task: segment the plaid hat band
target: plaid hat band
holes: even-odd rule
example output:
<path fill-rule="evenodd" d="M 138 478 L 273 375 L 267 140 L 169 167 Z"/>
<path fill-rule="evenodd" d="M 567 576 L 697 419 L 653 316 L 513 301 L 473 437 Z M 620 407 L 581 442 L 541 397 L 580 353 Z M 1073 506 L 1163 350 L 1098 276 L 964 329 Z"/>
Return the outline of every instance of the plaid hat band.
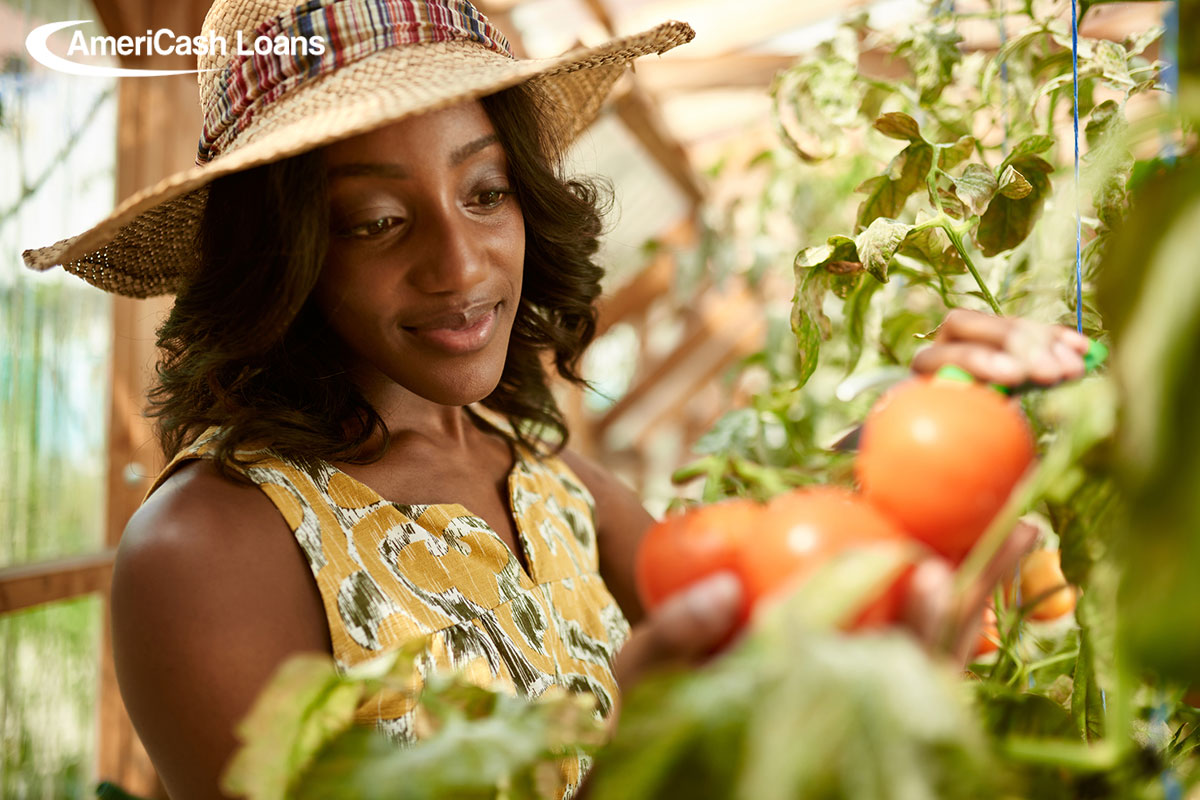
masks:
<path fill-rule="evenodd" d="M 386 48 L 404 45 L 467 39 L 512 59 L 510 47 L 505 36 L 466 0 L 310 0 L 288 12 L 263 22 L 254 32 L 254 42 L 236 42 L 237 51 L 223 69 L 210 96 L 204 99 L 204 119 L 196 163 L 201 166 L 228 148 L 240 132 L 249 126 L 257 110 L 265 107 L 294 88 Z M 259 48 L 257 42 L 279 43 L 276 47 Z"/>

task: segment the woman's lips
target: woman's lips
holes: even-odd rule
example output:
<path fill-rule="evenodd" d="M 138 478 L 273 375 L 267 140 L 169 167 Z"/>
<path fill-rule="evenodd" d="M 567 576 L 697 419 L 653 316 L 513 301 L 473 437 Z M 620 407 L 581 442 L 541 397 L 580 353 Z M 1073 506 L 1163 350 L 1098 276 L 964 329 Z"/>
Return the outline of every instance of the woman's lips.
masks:
<path fill-rule="evenodd" d="M 405 326 L 404 330 L 424 343 L 450 354 L 458 355 L 474 352 L 486 346 L 490 340 L 494 331 L 498 315 L 498 304 L 481 311 L 460 312 L 446 315 L 413 327 Z"/>

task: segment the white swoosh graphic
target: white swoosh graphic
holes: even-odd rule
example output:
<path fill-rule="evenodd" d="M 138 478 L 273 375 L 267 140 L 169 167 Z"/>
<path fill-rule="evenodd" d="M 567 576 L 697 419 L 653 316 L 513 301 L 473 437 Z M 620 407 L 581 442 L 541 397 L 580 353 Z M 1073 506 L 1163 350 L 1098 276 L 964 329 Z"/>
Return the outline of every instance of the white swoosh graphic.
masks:
<path fill-rule="evenodd" d="M 51 69 L 73 75 L 93 77 L 128 77 L 177 75 L 198 73 L 203 70 L 162 70 L 119 68 L 104 67 L 77 63 L 58 56 L 50 51 L 47 43 L 50 36 L 63 29 L 90 22 L 89 20 L 75 20 L 42 25 L 30 32 L 25 41 L 26 49 L 34 60 Z"/>

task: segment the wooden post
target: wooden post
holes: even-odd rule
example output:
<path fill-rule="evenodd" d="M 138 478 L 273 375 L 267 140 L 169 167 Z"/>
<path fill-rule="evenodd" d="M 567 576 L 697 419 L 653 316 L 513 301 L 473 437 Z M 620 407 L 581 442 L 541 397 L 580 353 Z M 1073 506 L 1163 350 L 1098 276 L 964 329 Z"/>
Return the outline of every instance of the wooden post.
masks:
<path fill-rule="evenodd" d="M 115 549 L 126 524 L 164 460 L 143 414 L 146 395 L 156 356 L 155 330 L 172 302 L 170 297 L 144 301 L 117 297 L 113 305 L 111 405 L 109 417 L 106 544 Z M 195 74 L 179 76 L 123 78 L 118 90 L 117 201 L 193 163 L 200 125 Z M 99 710 L 99 779 L 115 782 L 136 795 L 159 797 L 166 796 L 128 718 L 117 686 L 112 656 L 108 603 L 106 596 Z M 93 0 L 108 35 L 139 35 L 150 29 L 170 28 L 178 35 L 199 35 L 209 0 L 178 0 L 168 3 L 145 0 Z M 122 66 L 169 69 L 196 69 L 193 58 L 150 56 L 123 60 Z"/>

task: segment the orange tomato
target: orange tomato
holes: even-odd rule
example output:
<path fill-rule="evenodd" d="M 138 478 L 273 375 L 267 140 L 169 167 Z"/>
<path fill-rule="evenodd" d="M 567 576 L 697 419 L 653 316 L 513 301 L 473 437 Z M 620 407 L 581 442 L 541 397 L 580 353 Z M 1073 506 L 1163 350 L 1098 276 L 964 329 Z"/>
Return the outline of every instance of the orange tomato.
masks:
<path fill-rule="evenodd" d="M 1074 610 L 1076 603 L 1075 589 L 1067 583 L 1061 568 L 1060 554 L 1058 550 L 1039 549 L 1031 552 L 1022 558 L 1020 564 L 1020 586 L 1022 603 L 1026 604 L 1038 600 L 1027 616 L 1039 620 L 1057 619 Z"/>
<path fill-rule="evenodd" d="M 998 643 L 1000 636 L 997 617 L 993 609 L 985 606 L 982 616 L 982 624 L 975 649 L 974 656 L 976 658 L 998 650 Z"/>
<path fill-rule="evenodd" d="M 640 598 L 647 611 L 656 608 L 668 597 L 702 578 L 723 570 L 738 572 L 738 559 L 743 539 L 754 530 L 761 516 L 761 506 L 750 500 L 729 500 L 669 515 L 650 528 L 641 541 L 635 559 L 635 578 Z M 744 597 L 741 618 L 743 622 L 750 616 L 750 598 Z"/>
<path fill-rule="evenodd" d="M 855 471 L 864 496 L 908 532 L 953 562 L 961 561 L 990 523 L 1034 458 L 1034 445 L 1030 429 L 1020 409 L 999 393 L 981 384 L 921 376 L 894 387 L 875 404 L 865 421 Z"/>
<path fill-rule="evenodd" d="M 859 496 L 843 488 L 825 486 L 799 489 L 776 497 L 767 505 L 758 528 L 743 543 L 739 565 L 746 592 L 754 605 L 766 598 L 781 594 L 805 579 L 832 557 L 849 549 L 885 544 L 908 544 L 912 541 L 898 527 Z M 853 620 L 850 627 L 869 627 L 887 624 L 898 619 L 902 610 L 908 575 L 907 571 L 889 586 L 881 587 L 880 592 Z"/>

